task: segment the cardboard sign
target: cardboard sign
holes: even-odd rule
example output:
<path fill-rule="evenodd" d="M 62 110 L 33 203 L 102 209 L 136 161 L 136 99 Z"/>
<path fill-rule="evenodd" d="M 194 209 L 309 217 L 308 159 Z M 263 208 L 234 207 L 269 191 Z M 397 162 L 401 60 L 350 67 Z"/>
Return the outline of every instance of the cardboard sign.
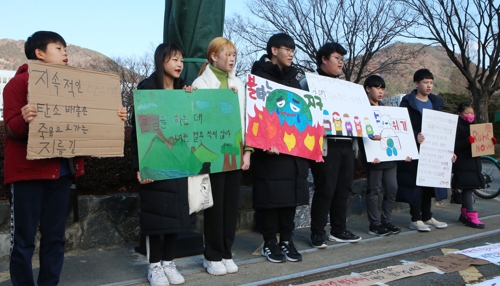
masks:
<path fill-rule="evenodd" d="M 241 168 L 241 155 L 243 146 L 241 121 L 238 97 L 231 89 L 200 89 L 190 93 L 180 90 L 135 90 L 134 95 L 134 104 L 141 179 L 161 180 L 191 176 L 201 174 L 222 172 L 236 170 Z"/>
<path fill-rule="evenodd" d="M 345 276 L 336 277 L 334 278 L 317 281 L 298 285 L 299 286 L 342 286 L 347 285 L 366 286 L 375 285 L 375 282 L 369 279 L 364 277 L 358 276 L 345 275 Z"/>
<path fill-rule="evenodd" d="M 248 73 L 247 90 L 247 106 L 246 145 L 268 151 L 273 145 L 281 153 L 297 156 L 322 162 L 322 149 L 324 130 L 321 124 L 324 103 L 322 98 L 305 91 L 282 85 Z"/>
<path fill-rule="evenodd" d="M 427 109 L 423 109 L 421 134 L 426 138 L 420 146 L 420 153 L 417 172 L 417 180 L 416 185 L 429 187 L 450 188 L 452 164 L 451 160 L 454 153 L 455 138 L 458 119 L 457 115 Z"/>
<path fill-rule="evenodd" d="M 29 125 L 27 159 L 37 159 L 57 157 L 93 156 L 100 157 L 112 157 L 123 156 L 124 142 L 124 124 L 117 115 L 117 111 L 122 105 L 119 77 L 117 74 L 97 72 L 59 65 L 42 63 L 37 61 L 29 61 L 28 103 L 36 107 L 37 115 Z"/>
<path fill-rule="evenodd" d="M 373 162 L 375 158 L 379 159 L 381 162 L 388 161 L 406 160 L 407 155 L 413 159 L 418 159 L 419 155 L 417 148 L 411 123 L 407 109 L 403 108 L 386 106 L 371 106 L 376 119 L 377 128 L 380 132 L 376 134 L 382 136 L 380 141 L 371 140 L 369 137 L 363 137 L 363 142 L 366 153 L 367 162 Z"/>
<path fill-rule="evenodd" d="M 471 144 L 472 157 L 476 157 L 486 155 L 491 155 L 495 153 L 494 143 L 493 145 L 492 138 L 494 137 L 493 132 L 493 127 L 492 123 L 486 123 L 482 124 L 470 124 L 470 136 L 474 137 L 475 142 Z"/>
<path fill-rule="evenodd" d="M 366 93 L 362 85 L 357 84 L 334 78 L 322 76 L 316 74 L 306 73 L 306 77 L 310 92 L 315 98 L 319 98 L 322 103 L 323 125 L 325 130 L 328 135 L 355 137 L 372 137 L 378 133 L 375 117 L 373 113 Z"/>
<path fill-rule="evenodd" d="M 359 273 L 360 276 L 370 279 L 375 284 L 385 284 L 389 282 L 410 277 L 421 275 L 427 273 L 433 272 L 437 269 L 433 266 L 418 262 L 415 262 L 407 264 L 387 267 L 385 268 Z"/>
<path fill-rule="evenodd" d="M 440 270 L 446 273 L 449 273 L 458 271 L 463 270 L 469 267 L 470 263 L 467 262 L 462 260 L 457 260 L 455 256 L 443 255 L 439 256 L 431 256 L 425 259 L 417 261 L 423 263 L 424 263 L 428 265 L 437 267 Z"/>

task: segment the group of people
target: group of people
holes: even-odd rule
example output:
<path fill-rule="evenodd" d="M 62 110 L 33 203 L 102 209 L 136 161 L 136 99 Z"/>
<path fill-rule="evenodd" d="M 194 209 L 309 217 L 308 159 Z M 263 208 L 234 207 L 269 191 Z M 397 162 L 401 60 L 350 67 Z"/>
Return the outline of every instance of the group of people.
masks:
<path fill-rule="evenodd" d="M 416 185 L 417 161 L 409 157 L 400 162 L 366 162 L 363 146 L 356 137 L 325 136 L 324 143 L 327 150 L 323 163 L 280 153 L 275 146 L 261 149 L 244 146 L 241 170 L 210 174 L 213 200 L 213 206 L 204 211 L 204 231 L 205 245 L 203 265 L 209 274 L 220 275 L 238 272 L 238 267 L 233 259 L 231 250 L 235 237 L 242 171 L 251 168 L 253 176 L 253 206 L 256 212 L 264 242 L 261 254 L 271 262 L 302 261 L 302 256 L 293 243 L 294 219 L 297 206 L 309 204 L 309 189 L 307 179 L 310 169 L 314 179 L 315 189 L 311 207 L 311 246 L 318 248 L 327 248 L 326 241 L 357 242 L 362 238 L 347 229 L 346 222 L 348 200 L 351 194 L 354 172 L 354 161 L 360 151 L 367 176 L 366 208 L 369 223 L 368 234 L 381 236 L 400 233 L 401 229 L 391 223 L 391 216 L 396 200 L 409 203 L 411 216 L 410 229 L 426 232 L 432 227 L 445 228 L 447 224 L 434 219 L 431 210 L 431 199 L 441 200 L 447 197 L 447 189 L 420 187 Z M 14 285 L 34 285 L 31 265 L 37 228 L 41 231 L 39 285 L 54 285 L 58 283 L 64 256 L 65 217 L 68 206 L 71 177 L 83 175 L 83 157 L 26 160 L 28 127 L 38 112 L 27 102 L 28 70 L 26 63 L 20 67 L 15 76 L 4 88 L 4 126 L 6 131 L 4 184 L 11 188 L 11 251 L 10 268 L 11 280 Z M 140 183 L 140 224 L 142 234 L 146 236 L 147 257 L 150 263 L 147 278 L 151 285 L 183 284 L 185 280 L 173 262 L 177 235 L 189 229 L 191 224 L 188 203 L 188 178 L 181 178 L 161 181 L 141 180 L 138 161 L 136 127 L 133 119 L 132 146 L 132 166 Z M 237 49 L 230 40 L 218 36 L 211 41 L 207 49 L 207 60 L 191 87 L 180 76 L 183 69 L 183 49 L 174 43 L 159 44 L 154 55 L 155 71 L 138 85 L 138 89 L 183 89 L 187 92 L 193 92 L 197 89 L 232 89 L 238 98 L 241 110 L 245 110 L 245 85 L 235 74 Z M 455 153 L 451 159 L 454 163 L 453 187 L 462 189 L 462 208 L 459 220 L 469 227 L 484 228 L 472 206 L 472 190 L 484 185 L 480 161 L 472 157 L 470 145 L 475 140 L 470 135 L 470 126 L 474 121 L 474 110 L 468 102 L 458 105 L 459 123 L 457 129 Z M 277 83 L 295 88 L 308 90 L 307 80 L 297 81 L 298 70 L 294 66 L 295 42 L 288 34 L 278 33 L 268 39 L 266 54 L 253 64 L 251 73 Z M 416 72 L 413 79 L 416 89 L 403 98 L 400 106 L 408 109 L 417 145 L 424 144 L 425 138 L 421 131 L 423 109 L 442 110 L 443 100 L 431 93 L 433 85 L 433 75 L 428 69 L 421 69 Z M 30 36 L 24 46 L 27 59 L 55 64 L 68 65 L 66 42 L 55 32 L 39 31 Z M 325 43 L 316 53 L 317 74 L 338 79 L 342 71 L 346 51 L 339 43 Z M 365 79 L 364 87 L 371 105 L 381 105 L 386 83 L 380 76 L 372 75 Z M 120 107 L 116 113 L 124 122 L 127 117 L 125 108 Z M 378 204 L 383 188 L 384 192 L 381 215 Z M 329 216 L 331 230 L 325 231 Z M 245 115 L 242 111 L 241 119 L 244 130 Z M 381 140 L 377 134 L 371 140 Z"/>

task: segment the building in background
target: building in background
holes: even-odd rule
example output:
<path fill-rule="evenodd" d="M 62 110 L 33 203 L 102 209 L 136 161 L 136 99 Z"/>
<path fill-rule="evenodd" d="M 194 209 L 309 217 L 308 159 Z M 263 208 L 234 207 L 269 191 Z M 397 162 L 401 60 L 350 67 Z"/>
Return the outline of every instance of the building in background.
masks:
<path fill-rule="evenodd" d="M 10 80 L 12 78 L 13 78 L 16 72 L 17 71 L 5 70 L 0 70 L 0 121 L 3 121 L 3 90 L 5 86 Z"/>

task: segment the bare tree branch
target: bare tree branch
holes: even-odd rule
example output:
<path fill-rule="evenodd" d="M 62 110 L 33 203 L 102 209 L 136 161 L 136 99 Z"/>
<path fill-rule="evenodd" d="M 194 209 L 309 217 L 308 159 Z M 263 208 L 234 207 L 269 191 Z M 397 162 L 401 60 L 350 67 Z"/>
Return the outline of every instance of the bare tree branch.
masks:
<path fill-rule="evenodd" d="M 458 69 L 467 82 L 468 88 L 471 92 L 479 122 L 488 122 L 488 104 L 494 92 L 500 90 L 500 43 L 498 34 L 500 30 L 500 0 L 473 0 L 465 1 L 443 0 L 432 1 L 422 0 L 406 0 L 402 2 L 406 7 L 419 15 L 421 21 L 416 25 L 406 31 L 408 37 L 436 42 L 444 48 L 449 58 Z"/>
<path fill-rule="evenodd" d="M 316 70 L 315 57 L 318 49 L 325 43 L 335 41 L 343 45 L 349 51 L 343 70 L 345 78 L 356 83 L 368 76 L 382 71 L 389 71 L 399 64 L 411 61 L 419 50 L 403 49 L 394 49 L 392 53 L 385 53 L 382 65 L 373 64 L 373 58 L 383 50 L 393 44 L 400 33 L 415 22 L 416 18 L 410 13 L 396 0 L 273 0 L 248 0 L 247 6 L 250 16 L 235 15 L 226 19 L 225 34 L 233 38 L 238 38 L 237 46 L 240 51 L 245 51 L 245 55 L 255 54 L 254 58 L 264 50 L 268 39 L 271 35 L 281 31 L 288 34 L 296 41 L 296 66 L 303 72 Z M 241 63 L 249 66 L 240 69 L 249 71 L 252 61 Z"/>

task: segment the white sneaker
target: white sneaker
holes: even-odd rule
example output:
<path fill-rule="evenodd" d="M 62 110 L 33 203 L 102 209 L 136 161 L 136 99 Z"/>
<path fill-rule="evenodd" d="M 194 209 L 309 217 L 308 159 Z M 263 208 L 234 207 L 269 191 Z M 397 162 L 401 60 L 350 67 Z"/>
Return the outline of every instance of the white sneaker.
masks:
<path fill-rule="evenodd" d="M 148 271 L 148 280 L 151 286 L 166 286 L 170 285 L 169 282 L 168 278 L 166 277 L 162 267 L 160 266 L 162 265 L 156 265 L 153 267 L 149 266 Z"/>
<path fill-rule="evenodd" d="M 163 261 L 162 264 L 164 273 L 168 279 L 169 283 L 174 285 L 179 284 L 183 284 L 185 281 L 184 277 L 183 277 L 176 268 L 175 262 L 171 261 Z"/>
<path fill-rule="evenodd" d="M 447 223 L 441 222 L 433 218 L 431 218 L 431 219 L 424 222 L 425 224 L 433 226 L 438 229 L 446 228 L 448 226 Z"/>
<path fill-rule="evenodd" d="M 417 230 L 423 232 L 430 232 L 431 230 L 429 226 L 425 224 L 424 223 L 423 221 L 419 220 L 415 222 L 411 222 L 410 221 L 409 228 L 413 230 Z"/>
<path fill-rule="evenodd" d="M 222 262 L 223 261 L 209 261 L 205 259 L 204 259 L 203 263 L 203 267 L 205 267 L 208 273 L 212 275 L 223 275 L 227 274 L 227 270 L 225 266 Z"/>
<path fill-rule="evenodd" d="M 227 272 L 227 273 L 231 274 L 232 273 L 236 273 L 238 271 L 238 267 L 233 260 L 234 259 L 222 259 L 222 262 L 226 268 Z"/>

